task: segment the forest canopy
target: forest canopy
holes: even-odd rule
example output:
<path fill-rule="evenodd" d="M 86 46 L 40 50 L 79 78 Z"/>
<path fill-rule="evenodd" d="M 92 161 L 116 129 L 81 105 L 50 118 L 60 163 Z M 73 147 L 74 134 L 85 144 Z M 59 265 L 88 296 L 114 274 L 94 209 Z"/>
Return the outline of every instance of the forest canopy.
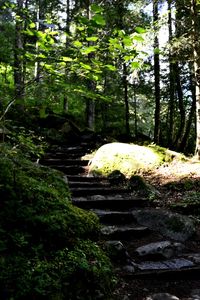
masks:
<path fill-rule="evenodd" d="M 166 147 L 189 154 L 199 154 L 200 135 L 199 52 L 199 1 L 177 0 L 160 1 L 156 0 L 152 1 L 94 1 L 50 0 L 28 1 L 18 0 L 14 1 L 0 0 L 0 80 L 1 84 L 0 97 L 1 122 L 7 122 L 7 113 L 13 105 L 17 111 L 37 112 L 41 117 L 45 117 L 51 111 L 58 113 L 65 112 L 72 116 L 80 126 L 89 128 L 98 133 L 117 137 L 122 140 L 130 140 L 147 139 Z"/>

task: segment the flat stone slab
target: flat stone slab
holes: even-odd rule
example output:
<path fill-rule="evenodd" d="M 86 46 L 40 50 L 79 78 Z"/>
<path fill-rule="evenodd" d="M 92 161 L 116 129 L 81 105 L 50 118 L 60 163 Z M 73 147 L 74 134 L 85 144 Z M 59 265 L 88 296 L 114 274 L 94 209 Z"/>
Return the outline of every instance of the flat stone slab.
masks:
<path fill-rule="evenodd" d="M 97 214 L 101 222 L 101 223 L 106 224 L 124 224 L 133 223 L 134 220 L 131 212 L 125 211 L 113 211 L 93 209 L 92 211 Z"/>
<path fill-rule="evenodd" d="M 82 166 L 87 166 L 89 161 L 87 160 L 76 159 L 56 158 L 42 158 L 44 159 L 40 159 L 40 163 L 44 165 L 49 165 L 54 166 L 52 165 L 67 166 L 77 165 Z"/>
<path fill-rule="evenodd" d="M 178 258 L 174 259 L 157 262 L 151 261 L 146 261 L 141 263 L 137 265 L 139 270 L 145 271 L 148 270 L 175 270 L 194 266 L 194 264 L 192 261 L 184 259 L 185 258 Z"/>
<path fill-rule="evenodd" d="M 105 236 L 103 237 L 112 238 L 116 238 L 120 239 L 121 238 L 123 239 L 129 237 L 133 238 L 136 237 L 141 236 L 148 233 L 149 231 L 147 227 L 134 225 L 130 226 L 117 226 L 111 225 L 113 226 L 103 226 L 101 229 L 101 233 Z"/>
<path fill-rule="evenodd" d="M 128 209 L 132 209 L 145 206 L 149 203 L 147 199 L 134 199 L 117 197 L 119 196 L 117 194 L 115 198 L 104 197 L 106 196 L 101 195 L 97 195 L 96 194 L 95 199 L 91 196 L 83 197 L 72 197 L 72 203 L 77 206 L 82 208 L 89 209 L 93 209 L 97 208 L 106 209 L 120 210 L 122 211 Z"/>
<path fill-rule="evenodd" d="M 152 295 L 151 295 L 146 298 L 145 300 L 179 300 L 179 298 L 174 295 L 172 295 L 168 293 L 157 293 Z"/>
<path fill-rule="evenodd" d="M 128 190 L 124 188 L 120 188 L 104 187 L 90 187 L 74 188 L 74 187 L 70 189 L 70 190 L 74 196 L 91 195 L 97 195 L 95 194 L 102 195 L 116 194 L 123 193 L 123 194 L 125 193 L 129 194 L 129 192 Z"/>
<path fill-rule="evenodd" d="M 138 255 L 142 257 L 148 256 L 152 256 L 153 254 L 154 258 L 157 254 L 158 258 L 161 256 L 162 256 L 165 258 L 170 258 L 181 253 L 184 248 L 183 244 L 179 243 L 173 243 L 169 241 L 159 241 L 161 242 L 156 242 L 147 244 L 143 246 L 139 247 L 135 250 Z"/>

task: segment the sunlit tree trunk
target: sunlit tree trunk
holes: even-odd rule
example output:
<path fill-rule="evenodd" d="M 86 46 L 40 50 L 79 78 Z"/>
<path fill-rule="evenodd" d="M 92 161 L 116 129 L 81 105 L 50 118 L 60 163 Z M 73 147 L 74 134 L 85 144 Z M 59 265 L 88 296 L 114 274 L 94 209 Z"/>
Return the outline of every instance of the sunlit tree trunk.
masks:
<path fill-rule="evenodd" d="M 95 101 L 92 99 L 87 98 L 86 101 L 86 122 L 89 129 L 94 130 L 95 130 Z M 92 0 L 87 0 L 87 4 L 86 2 L 87 8 L 87 16 L 89 20 L 90 20 L 92 16 L 91 15 L 90 5 L 92 4 Z M 95 84 L 92 80 L 88 80 L 87 82 L 87 86 L 89 90 L 94 91 L 95 89 Z M 90 53 L 88 56 L 88 60 L 90 61 L 94 56 L 94 53 Z M 90 46 L 92 43 L 93 42 L 88 42 L 88 46 Z"/>
<path fill-rule="evenodd" d="M 71 18 L 70 5 L 70 0 L 66 0 L 66 31 L 65 29 L 66 33 L 66 43 L 65 41 L 66 47 L 66 52 L 69 46 L 69 42 L 68 38 L 67 34 L 68 36 L 70 29 L 69 31 Z M 69 107 L 67 106 L 69 105 L 67 95 L 67 91 L 66 91 L 64 96 L 63 105 L 63 111 L 66 112 L 67 112 Z M 66 81 L 68 81 L 68 73 L 67 62 L 66 64 L 65 73 Z"/>
<path fill-rule="evenodd" d="M 154 78 L 155 82 L 154 86 L 155 90 L 155 116 L 154 135 L 154 142 L 158 144 L 160 139 L 160 61 L 158 49 L 159 49 L 159 41 L 157 31 L 156 33 L 158 18 L 159 18 L 158 5 L 158 0 L 154 0 L 153 3 L 153 19 L 155 32 L 154 43 Z"/>
<path fill-rule="evenodd" d="M 17 3 L 17 8 L 15 22 L 15 38 L 14 59 L 14 77 L 15 91 L 15 95 L 17 102 L 18 108 L 21 110 L 25 109 L 24 108 L 24 81 L 23 74 L 24 76 L 23 67 L 23 59 L 24 45 L 23 34 L 22 34 L 24 27 L 23 17 L 22 15 L 23 11 L 23 7 L 24 1 L 22 0 L 18 0 Z"/>
<path fill-rule="evenodd" d="M 175 93 L 174 66 L 173 57 L 172 52 L 170 47 L 169 52 L 169 90 L 170 94 L 169 109 L 169 122 L 168 141 L 168 146 L 171 147 L 172 147 L 174 134 L 174 118 L 175 98 Z M 172 24 L 172 18 L 171 9 L 172 1 L 170 0 L 168 0 L 168 25 L 169 41 L 169 45 L 171 42 L 173 37 Z"/>
<path fill-rule="evenodd" d="M 196 149 L 195 153 L 200 161 L 200 51 L 199 46 L 200 48 L 199 41 L 199 32 L 200 34 L 199 25 L 199 14 L 197 6 L 198 2 L 197 0 L 191 0 L 191 8 L 193 28 L 192 30 L 193 36 L 193 43 L 194 47 L 193 48 L 194 68 L 195 85 L 196 101 Z"/>

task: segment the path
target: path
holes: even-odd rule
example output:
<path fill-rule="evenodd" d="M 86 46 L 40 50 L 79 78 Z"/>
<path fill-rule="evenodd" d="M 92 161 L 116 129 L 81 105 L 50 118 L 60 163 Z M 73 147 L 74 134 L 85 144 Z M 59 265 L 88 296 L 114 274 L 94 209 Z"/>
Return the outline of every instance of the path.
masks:
<path fill-rule="evenodd" d="M 68 181 L 74 205 L 85 209 L 94 211 L 99 217 L 102 225 L 101 236 L 105 246 L 110 253 L 117 275 L 120 279 L 116 290 L 112 298 L 125 300 L 132 299 L 136 300 L 147 299 L 174 299 L 167 295 L 160 295 L 161 298 L 153 298 L 153 294 L 158 292 L 173 293 L 180 299 L 200 299 L 200 283 L 198 279 L 200 275 L 200 252 L 195 252 L 192 248 L 193 242 L 177 242 L 169 238 L 164 238 L 157 230 L 138 224 L 136 216 L 138 211 L 144 210 L 148 207 L 151 211 L 150 202 L 144 198 L 134 198 L 129 190 L 121 186 L 112 186 L 106 178 L 87 176 L 87 169 L 88 161 L 80 158 L 90 150 L 87 144 L 77 146 L 61 147 L 54 147 L 54 151 L 47 153 L 40 163 L 59 170 L 65 173 L 65 179 Z M 198 297 L 194 298 L 190 293 L 194 293 L 194 288 L 199 288 Z M 199 237 L 195 236 L 194 242 L 200 244 Z"/>

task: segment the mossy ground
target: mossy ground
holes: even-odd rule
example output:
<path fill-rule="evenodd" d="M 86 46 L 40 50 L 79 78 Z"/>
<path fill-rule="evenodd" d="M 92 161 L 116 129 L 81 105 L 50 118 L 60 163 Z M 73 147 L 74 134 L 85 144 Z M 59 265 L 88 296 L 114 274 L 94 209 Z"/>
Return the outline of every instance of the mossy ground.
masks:
<path fill-rule="evenodd" d="M 96 215 L 82 210 L 72 205 L 69 190 L 60 172 L 30 162 L 14 149 L 3 147 L 0 153 L 0 270 L 0 299 L 7 299 L 71 299 L 93 299 L 99 293 L 109 295 L 113 282 L 113 276 L 109 260 L 98 245 L 99 221 Z"/>

